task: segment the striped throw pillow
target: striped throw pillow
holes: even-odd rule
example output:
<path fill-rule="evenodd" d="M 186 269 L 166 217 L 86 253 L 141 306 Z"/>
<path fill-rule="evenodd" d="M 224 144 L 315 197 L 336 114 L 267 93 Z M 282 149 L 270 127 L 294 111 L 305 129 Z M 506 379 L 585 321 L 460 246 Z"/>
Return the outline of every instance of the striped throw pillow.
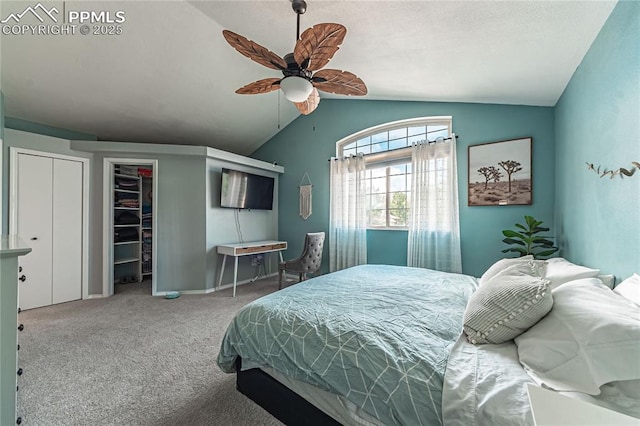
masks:
<path fill-rule="evenodd" d="M 468 341 L 473 344 L 501 343 L 511 340 L 521 334 L 542 319 L 552 309 L 553 301 L 549 280 L 544 278 L 545 261 L 528 260 L 510 266 L 481 285 L 470 299 L 464 314 L 464 322 L 463 327 Z"/>

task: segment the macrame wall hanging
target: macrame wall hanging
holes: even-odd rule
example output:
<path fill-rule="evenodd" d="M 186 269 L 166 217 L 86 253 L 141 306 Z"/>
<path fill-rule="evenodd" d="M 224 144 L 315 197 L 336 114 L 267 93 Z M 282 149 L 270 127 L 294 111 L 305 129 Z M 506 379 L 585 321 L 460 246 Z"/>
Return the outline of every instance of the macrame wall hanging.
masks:
<path fill-rule="evenodd" d="M 307 220 L 311 216 L 312 212 L 312 190 L 313 186 L 311 182 L 310 178 L 307 172 L 305 172 L 299 186 L 299 215 L 304 219 L 302 220 Z M 305 177 L 308 182 L 308 184 L 305 184 Z"/>

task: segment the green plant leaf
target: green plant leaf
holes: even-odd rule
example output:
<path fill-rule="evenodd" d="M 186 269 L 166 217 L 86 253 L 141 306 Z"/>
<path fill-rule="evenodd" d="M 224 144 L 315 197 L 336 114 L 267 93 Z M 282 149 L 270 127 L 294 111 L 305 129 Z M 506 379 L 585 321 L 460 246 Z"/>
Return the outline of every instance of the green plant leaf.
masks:
<path fill-rule="evenodd" d="M 526 236 L 522 234 L 512 230 L 503 230 L 502 232 L 505 237 L 514 238 L 519 238 L 523 240 L 527 238 Z"/>
<path fill-rule="evenodd" d="M 542 223 L 544 223 L 539 221 L 538 221 L 534 218 L 531 216 L 525 216 L 525 220 L 530 229 L 533 229 Z"/>
<path fill-rule="evenodd" d="M 521 224 L 517 223 L 516 225 L 515 223 L 515 226 L 527 232 L 530 230 Z"/>
<path fill-rule="evenodd" d="M 541 252 L 537 253 L 536 256 L 542 257 L 546 257 L 551 255 L 559 250 L 558 248 L 554 248 L 554 249 Z"/>
<path fill-rule="evenodd" d="M 523 246 L 526 244 L 523 241 L 511 238 L 506 238 L 502 240 L 505 244 L 517 244 Z"/>
<path fill-rule="evenodd" d="M 549 238 L 542 236 L 536 236 L 532 239 L 536 242 L 552 242 Z"/>
<path fill-rule="evenodd" d="M 512 252 L 516 252 L 522 254 L 520 255 L 524 255 L 529 254 L 526 249 L 518 247 L 513 247 L 506 249 L 502 250 L 503 253 Z"/>
<path fill-rule="evenodd" d="M 535 228 L 532 232 L 535 233 L 542 232 L 546 232 L 550 230 L 550 228 L 544 227 L 538 227 L 540 226 L 536 227 Z"/>
<path fill-rule="evenodd" d="M 534 238 L 532 242 L 535 244 L 539 244 L 539 245 L 547 247 L 551 247 L 554 245 L 552 241 L 542 238 Z"/>

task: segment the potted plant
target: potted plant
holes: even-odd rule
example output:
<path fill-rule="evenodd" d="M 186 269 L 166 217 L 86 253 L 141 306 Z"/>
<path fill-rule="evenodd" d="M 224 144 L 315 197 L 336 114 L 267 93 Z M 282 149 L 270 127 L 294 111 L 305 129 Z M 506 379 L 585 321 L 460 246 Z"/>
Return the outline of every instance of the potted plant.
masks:
<path fill-rule="evenodd" d="M 512 247 L 502 250 L 503 253 L 514 252 L 520 254 L 518 256 L 533 255 L 535 259 L 546 258 L 559 250 L 549 238 L 538 234 L 549 231 L 550 228 L 542 227 L 543 222 L 537 220 L 531 216 L 525 216 L 525 224 L 516 223 L 517 230 L 503 230 L 502 232 L 505 237 L 502 241 Z"/>

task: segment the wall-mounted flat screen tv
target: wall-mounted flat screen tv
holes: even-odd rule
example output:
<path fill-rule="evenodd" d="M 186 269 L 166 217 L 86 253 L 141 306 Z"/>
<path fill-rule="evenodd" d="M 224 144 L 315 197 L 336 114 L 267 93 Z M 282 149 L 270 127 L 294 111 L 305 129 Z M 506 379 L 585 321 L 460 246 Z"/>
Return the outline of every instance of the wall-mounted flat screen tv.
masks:
<path fill-rule="evenodd" d="M 242 209 L 271 210 L 273 209 L 274 178 L 240 171 L 222 168 L 221 195 L 221 207 L 229 208 Z"/>

